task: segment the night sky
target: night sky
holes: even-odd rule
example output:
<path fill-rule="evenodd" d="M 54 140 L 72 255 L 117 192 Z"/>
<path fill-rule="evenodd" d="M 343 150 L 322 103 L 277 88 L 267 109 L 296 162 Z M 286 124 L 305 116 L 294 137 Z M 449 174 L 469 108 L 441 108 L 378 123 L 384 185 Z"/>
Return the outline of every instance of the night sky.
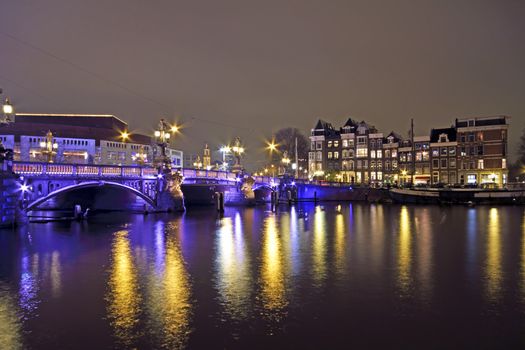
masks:
<path fill-rule="evenodd" d="M 236 0 L 148 1 L 0 0 L 0 85 L 11 98 L 19 112 L 110 113 L 127 120 L 132 129 L 150 133 L 161 116 L 182 121 L 186 127 L 174 145 L 186 151 L 200 150 L 206 141 L 214 148 L 238 135 L 242 137 L 252 158 L 264 159 L 260 151 L 264 137 L 282 127 L 295 126 L 307 133 L 319 116 L 340 127 L 348 117 L 368 121 L 386 133 L 393 129 L 405 135 L 413 116 L 418 133 L 427 133 L 430 127 L 447 127 L 458 117 L 504 114 L 512 116 L 510 147 L 513 152 L 525 123 L 525 1 L 463 1 L 459 0 L 419 1 L 329 1 L 258 1 Z"/>

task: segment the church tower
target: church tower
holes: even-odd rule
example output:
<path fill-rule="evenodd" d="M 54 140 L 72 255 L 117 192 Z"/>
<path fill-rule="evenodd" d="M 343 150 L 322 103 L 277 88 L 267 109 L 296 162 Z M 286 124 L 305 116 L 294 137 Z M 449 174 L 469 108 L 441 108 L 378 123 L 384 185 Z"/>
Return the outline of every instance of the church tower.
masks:
<path fill-rule="evenodd" d="M 204 169 L 208 169 L 211 165 L 211 161 L 210 150 L 207 144 L 206 144 L 204 149 L 203 152 L 203 167 Z"/>

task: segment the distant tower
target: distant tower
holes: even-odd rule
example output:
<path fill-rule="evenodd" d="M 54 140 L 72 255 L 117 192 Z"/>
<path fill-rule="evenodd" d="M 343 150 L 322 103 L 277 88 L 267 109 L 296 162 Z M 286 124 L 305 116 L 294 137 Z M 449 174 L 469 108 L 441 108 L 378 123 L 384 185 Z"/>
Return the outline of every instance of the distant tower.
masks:
<path fill-rule="evenodd" d="M 210 150 L 207 144 L 206 144 L 204 149 L 203 152 L 203 160 L 202 162 L 203 168 L 208 169 L 211 165 L 211 161 Z"/>

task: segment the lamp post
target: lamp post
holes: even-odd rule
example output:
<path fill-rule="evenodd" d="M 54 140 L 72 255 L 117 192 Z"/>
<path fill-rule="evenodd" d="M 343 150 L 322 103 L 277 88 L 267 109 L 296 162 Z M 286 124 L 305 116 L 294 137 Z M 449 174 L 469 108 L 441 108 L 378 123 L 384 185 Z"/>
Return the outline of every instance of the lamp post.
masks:
<path fill-rule="evenodd" d="M 284 167 L 284 174 L 288 173 L 287 172 L 287 169 L 291 161 L 288 155 L 287 151 L 286 150 L 283 154 L 282 162 Z"/>
<path fill-rule="evenodd" d="M 139 152 L 132 156 L 132 160 L 136 162 L 137 164 L 141 166 L 145 164 L 147 161 L 147 152 L 146 154 L 143 144 L 140 148 Z"/>
<path fill-rule="evenodd" d="M 10 103 L 9 98 L 6 97 L 2 104 L 2 119 L 0 120 L 0 124 L 7 124 L 11 122 L 10 116 L 14 114 L 14 108 L 12 104 Z M 3 91 L 0 87 L 0 95 L 1 95 Z"/>
<path fill-rule="evenodd" d="M 56 154 L 58 149 L 58 143 L 54 140 L 52 132 L 49 130 L 46 134 L 46 136 L 45 141 L 40 142 L 40 146 L 42 154 L 46 155 L 47 159 L 47 162 L 51 163 L 53 162 L 53 158 Z"/>
<path fill-rule="evenodd" d="M 241 145 L 241 141 L 239 137 L 236 137 L 233 147 L 230 149 L 232 150 L 235 157 L 235 164 L 233 167 L 233 171 L 235 172 L 239 172 L 242 170 L 241 159 L 241 158 L 245 151 L 244 147 Z"/>
<path fill-rule="evenodd" d="M 223 146 L 220 149 L 221 154 L 222 152 L 222 164 L 223 170 L 227 170 L 226 154 L 228 154 L 232 151 L 231 147 L 227 146 Z"/>
<path fill-rule="evenodd" d="M 171 136 L 170 132 L 172 128 L 164 119 L 160 119 L 157 130 L 155 130 L 154 134 L 158 148 L 159 147 L 161 151 L 160 167 L 164 169 L 171 169 L 171 162 L 168 158 L 166 152 L 167 147 Z"/>
<path fill-rule="evenodd" d="M 193 164 L 194 168 L 201 170 L 199 169 L 201 169 L 203 165 L 202 161 L 201 161 L 199 156 L 197 156 L 197 158 L 195 162 Z"/>

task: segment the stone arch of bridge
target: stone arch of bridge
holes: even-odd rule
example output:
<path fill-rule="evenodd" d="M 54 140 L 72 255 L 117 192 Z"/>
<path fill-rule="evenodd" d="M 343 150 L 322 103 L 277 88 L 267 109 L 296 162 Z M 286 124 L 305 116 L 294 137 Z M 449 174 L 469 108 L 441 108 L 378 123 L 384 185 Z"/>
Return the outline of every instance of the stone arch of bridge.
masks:
<path fill-rule="evenodd" d="M 99 188 L 104 186 L 117 188 L 125 190 L 130 192 L 141 198 L 148 204 L 155 208 L 156 204 L 154 200 L 150 197 L 136 189 L 132 187 L 119 183 L 115 182 L 101 181 L 88 181 L 68 186 L 62 187 L 54 191 L 43 197 L 39 198 L 35 200 L 27 206 L 25 210 L 29 211 L 33 210 L 39 206 L 57 195 L 66 193 L 81 189 L 90 188 Z"/>

